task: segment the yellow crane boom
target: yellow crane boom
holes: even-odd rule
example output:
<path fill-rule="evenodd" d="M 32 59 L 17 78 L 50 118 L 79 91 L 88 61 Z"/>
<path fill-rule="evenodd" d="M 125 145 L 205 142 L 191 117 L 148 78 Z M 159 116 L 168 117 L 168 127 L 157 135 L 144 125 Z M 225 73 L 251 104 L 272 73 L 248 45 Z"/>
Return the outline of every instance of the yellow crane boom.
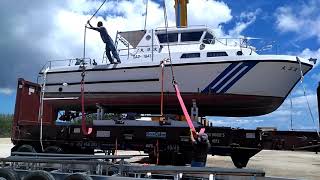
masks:
<path fill-rule="evenodd" d="M 189 1 L 190 0 L 175 0 L 175 4 L 174 8 L 175 6 L 176 22 L 176 26 L 179 27 L 187 27 L 187 5 Z"/>

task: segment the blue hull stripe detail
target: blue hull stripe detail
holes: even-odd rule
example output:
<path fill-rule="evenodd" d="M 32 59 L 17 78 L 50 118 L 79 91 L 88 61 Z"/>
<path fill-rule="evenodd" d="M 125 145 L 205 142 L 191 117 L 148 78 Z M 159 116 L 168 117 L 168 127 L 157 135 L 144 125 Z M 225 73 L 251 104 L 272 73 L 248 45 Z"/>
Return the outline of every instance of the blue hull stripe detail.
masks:
<path fill-rule="evenodd" d="M 246 66 L 247 66 L 245 70 L 243 71 L 237 76 L 225 87 L 220 91 L 220 93 L 224 93 L 229 89 L 239 80 L 257 64 L 259 62 L 254 62 L 256 63 L 247 63 Z"/>
<path fill-rule="evenodd" d="M 217 83 L 232 70 L 236 67 L 237 63 L 233 63 L 231 64 L 217 77 L 201 92 L 209 92 L 210 90 L 210 88 L 215 87 L 213 86 L 217 84 L 215 83 Z"/>
<path fill-rule="evenodd" d="M 239 66 L 234 70 L 220 83 L 214 88 L 211 90 L 214 92 L 219 92 L 219 89 L 227 83 L 228 83 L 231 78 L 237 74 L 240 70 L 244 68 L 243 64 L 242 64 Z"/>
<path fill-rule="evenodd" d="M 211 92 L 216 93 L 224 93 L 229 89 L 239 80 L 248 72 L 259 62 L 257 61 L 250 61 L 248 62 L 243 62 L 243 63 L 239 65 L 239 63 L 233 63 L 228 66 L 224 71 L 207 86 L 202 92 L 205 93 Z M 221 82 L 219 81 L 222 79 L 223 79 Z M 237 67 L 237 68 L 234 67 L 238 66 Z"/>

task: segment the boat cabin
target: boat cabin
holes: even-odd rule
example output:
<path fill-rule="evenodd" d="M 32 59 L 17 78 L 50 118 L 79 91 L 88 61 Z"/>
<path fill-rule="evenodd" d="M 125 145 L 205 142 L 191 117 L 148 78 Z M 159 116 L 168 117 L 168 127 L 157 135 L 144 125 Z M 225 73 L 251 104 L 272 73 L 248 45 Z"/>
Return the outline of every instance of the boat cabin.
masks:
<path fill-rule="evenodd" d="M 202 58 L 226 56 L 236 56 L 256 54 L 251 46 L 248 47 L 246 39 L 235 39 L 228 38 L 220 39 L 215 36 L 211 29 L 201 26 L 195 26 L 197 27 L 179 28 L 175 27 L 171 28 L 160 28 L 148 30 L 129 31 L 123 32 L 118 32 L 116 38 L 116 44 L 120 57 L 124 62 L 128 62 L 132 61 L 136 62 L 153 61 L 160 61 L 169 56 L 168 55 L 169 49 L 171 54 L 175 59 L 198 58 Z"/>

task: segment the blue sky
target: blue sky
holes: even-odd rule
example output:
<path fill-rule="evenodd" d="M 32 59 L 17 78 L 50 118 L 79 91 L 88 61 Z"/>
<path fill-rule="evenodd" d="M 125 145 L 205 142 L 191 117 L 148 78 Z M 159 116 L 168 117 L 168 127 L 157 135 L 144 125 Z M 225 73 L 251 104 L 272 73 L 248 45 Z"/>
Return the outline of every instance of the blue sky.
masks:
<path fill-rule="evenodd" d="M 1 38 L 0 43 L 0 58 L 8 61 L 2 64 L 0 74 L 0 113 L 14 113 L 16 79 L 20 77 L 34 81 L 39 70 L 48 59 L 62 59 L 81 56 L 82 50 L 82 33 L 84 24 L 102 1 L 86 0 L 53 1 L 49 2 L 37 0 L 31 2 L 14 0 L 12 1 L 0 1 L 0 7 L 4 7 L 0 13 L 0 19 L 4 27 L 0 31 Z M 273 43 L 273 49 L 259 53 L 272 53 L 296 55 L 308 58 L 312 57 L 320 59 L 320 0 L 297 1 L 283 0 L 257 0 L 253 1 L 245 0 L 227 0 L 223 1 L 203 0 L 190 0 L 188 8 L 189 25 L 207 25 L 215 30 L 217 37 L 236 37 L 241 36 L 261 38 L 265 41 L 257 40 L 256 45 L 261 47 Z M 290 118 L 293 113 L 293 129 L 314 129 L 315 127 L 310 116 L 301 84 L 299 83 L 290 95 L 293 103 L 292 108 L 289 99 L 276 111 L 268 115 L 248 118 L 235 118 L 209 117 L 214 125 L 250 128 L 261 126 L 270 126 L 285 130 L 290 129 Z M 113 38 L 117 30 L 143 29 L 145 0 L 120 1 L 107 1 L 99 13 L 92 21 L 102 20 Z M 316 123 L 318 122 L 318 116 L 315 91 L 320 78 L 319 66 L 317 66 L 304 78 L 304 84 L 307 90 L 307 95 Z M 152 28 L 163 25 L 163 8 L 162 0 L 149 0 L 148 27 Z M 88 39 L 87 50 L 90 57 L 100 59 L 103 45 L 96 33 L 88 32 Z M 169 22 L 171 26 L 175 23 L 173 4 L 174 0 L 166 0 Z M 15 5 L 16 9 L 8 10 L 12 5 Z M 8 30 L 13 26 L 17 27 L 13 30 Z M 30 19 L 37 19 L 31 23 Z"/>

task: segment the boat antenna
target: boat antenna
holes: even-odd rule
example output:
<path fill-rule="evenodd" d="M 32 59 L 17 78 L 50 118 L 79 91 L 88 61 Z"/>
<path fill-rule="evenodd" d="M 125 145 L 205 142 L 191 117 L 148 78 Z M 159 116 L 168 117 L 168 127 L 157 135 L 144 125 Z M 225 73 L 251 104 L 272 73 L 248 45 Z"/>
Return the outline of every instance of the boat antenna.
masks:
<path fill-rule="evenodd" d="M 144 30 L 146 30 L 147 19 L 148 13 L 148 0 L 146 0 L 146 6 L 145 13 L 145 17 Z"/>

